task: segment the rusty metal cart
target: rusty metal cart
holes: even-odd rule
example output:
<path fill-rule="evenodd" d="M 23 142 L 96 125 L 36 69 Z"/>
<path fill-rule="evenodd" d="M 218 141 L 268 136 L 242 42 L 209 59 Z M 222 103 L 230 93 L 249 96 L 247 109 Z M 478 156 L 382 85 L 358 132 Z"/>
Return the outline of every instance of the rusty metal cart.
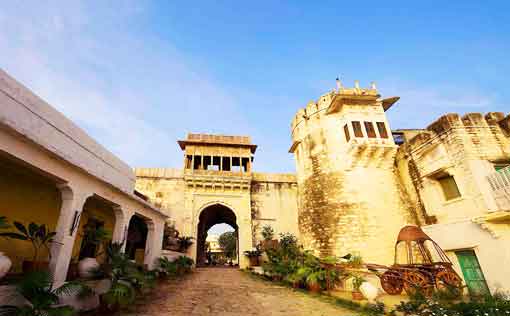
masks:
<path fill-rule="evenodd" d="M 462 288 L 462 280 L 452 267 L 452 263 L 441 248 L 417 226 L 405 226 L 399 233 L 395 247 L 395 263 L 391 266 L 387 266 L 375 264 L 367 264 L 366 267 L 380 278 L 382 288 L 390 295 L 396 295 L 401 294 L 404 289 L 407 294 L 413 294 L 419 289 L 426 295 L 430 295 L 436 289 L 441 290 L 446 289 L 455 290 L 460 295 Z"/>

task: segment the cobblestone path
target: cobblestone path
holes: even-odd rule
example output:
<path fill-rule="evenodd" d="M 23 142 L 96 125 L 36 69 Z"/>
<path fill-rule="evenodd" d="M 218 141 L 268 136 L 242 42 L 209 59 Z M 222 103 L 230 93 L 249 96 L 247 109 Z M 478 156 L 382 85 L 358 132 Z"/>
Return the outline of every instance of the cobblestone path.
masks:
<path fill-rule="evenodd" d="M 357 313 L 333 305 L 303 293 L 298 292 L 291 289 L 254 279 L 242 272 L 234 269 L 210 268 L 199 268 L 192 274 L 177 282 L 170 282 L 159 286 L 152 296 L 151 302 L 137 308 L 136 316 L 193 316 L 220 315 L 225 316 L 236 315 L 249 316 L 262 315 L 281 316 L 285 315 L 300 316 L 318 316 L 353 315 Z"/>

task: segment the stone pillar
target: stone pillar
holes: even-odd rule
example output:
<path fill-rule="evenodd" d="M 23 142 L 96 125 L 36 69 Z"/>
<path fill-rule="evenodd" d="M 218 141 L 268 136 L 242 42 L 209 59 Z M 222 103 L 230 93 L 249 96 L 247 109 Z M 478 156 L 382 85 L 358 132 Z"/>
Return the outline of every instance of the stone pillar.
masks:
<path fill-rule="evenodd" d="M 218 157 L 220 158 L 220 171 L 224 171 L 223 168 L 223 156 Z"/>
<path fill-rule="evenodd" d="M 119 207 L 114 209 L 116 221 L 115 222 L 112 238 L 112 242 L 118 242 L 122 243 L 122 249 L 124 252 L 126 248 L 127 234 L 130 220 L 134 213 L 135 212 Z"/>
<path fill-rule="evenodd" d="M 88 197 L 92 196 L 92 192 L 82 192 L 65 184 L 58 187 L 62 195 L 62 204 L 56 228 L 56 235 L 54 241 L 51 245 L 51 257 L 49 267 L 54 279 L 55 285 L 59 286 L 64 283 L 66 278 L 78 229 L 79 224 L 84 205 Z"/>
<path fill-rule="evenodd" d="M 192 172 L 194 170 L 194 166 L 195 156 L 193 153 L 192 157 L 191 168 Z"/>
<path fill-rule="evenodd" d="M 148 233 L 145 247 L 144 264 L 146 264 L 149 269 L 153 269 L 156 263 L 156 259 L 160 257 L 161 255 L 163 239 L 164 229 L 164 219 L 156 219 L 155 222 L 149 220 L 146 222 L 148 230 Z"/>

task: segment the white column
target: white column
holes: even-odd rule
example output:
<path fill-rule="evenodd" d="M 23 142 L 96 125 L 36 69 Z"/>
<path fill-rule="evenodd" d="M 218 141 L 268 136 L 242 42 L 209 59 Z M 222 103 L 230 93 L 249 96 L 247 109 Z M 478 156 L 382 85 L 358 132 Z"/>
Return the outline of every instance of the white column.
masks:
<path fill-rule="evenodd" d="M 125 251 L 126 246 L 127 236 L 129 225 L 130 220 L 134 213 L 135 212 L 124 208 L 119 207 L 114 210 L 115 212 L 115 217 L 116 219 L 112 239 L 113 242 L 118 242 L 123 243 L 122 250 Z"/>
<path fill-rule="evenodd" d="M 164 219 L 160 218 L 157 218 L 150 221 L 146 221 L 147 226 L 148 230 L 147 238 L 145 247 L 144 264 L 146 264 L 149 269 L 153 269 L 156 263 L 156 259 L 161 256 L 163 239 L 164 229 Z"/>
<path fill-rule="evenodd" d="M 79 222 L 83 209 L 83 207 L 88 197 L 92 196 L 92 192 L 81 192 L 76 188 L 72 188 L 68 185 L 58 186 L 62 195 L 62 204 L 56 228 L 56 235 L 51 246 L 50 272 L 52 273 L 56 287 L 63 284 L 66 278 L 74 244 L 78 230 Z"/>

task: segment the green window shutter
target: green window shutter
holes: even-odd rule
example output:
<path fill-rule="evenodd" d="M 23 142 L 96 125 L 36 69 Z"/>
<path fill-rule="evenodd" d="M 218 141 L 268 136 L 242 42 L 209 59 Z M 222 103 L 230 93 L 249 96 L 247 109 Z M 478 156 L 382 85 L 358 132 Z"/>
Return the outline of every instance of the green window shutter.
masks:
<path fill-rule="evenodd" d="M 455 252 L 457 257 L 467 286 L 470 294 L 473 296 L 482 296 L 489 295 L 490 293 L 480 266 L 475 253 L 471 250 L 461 251 Z"/>

